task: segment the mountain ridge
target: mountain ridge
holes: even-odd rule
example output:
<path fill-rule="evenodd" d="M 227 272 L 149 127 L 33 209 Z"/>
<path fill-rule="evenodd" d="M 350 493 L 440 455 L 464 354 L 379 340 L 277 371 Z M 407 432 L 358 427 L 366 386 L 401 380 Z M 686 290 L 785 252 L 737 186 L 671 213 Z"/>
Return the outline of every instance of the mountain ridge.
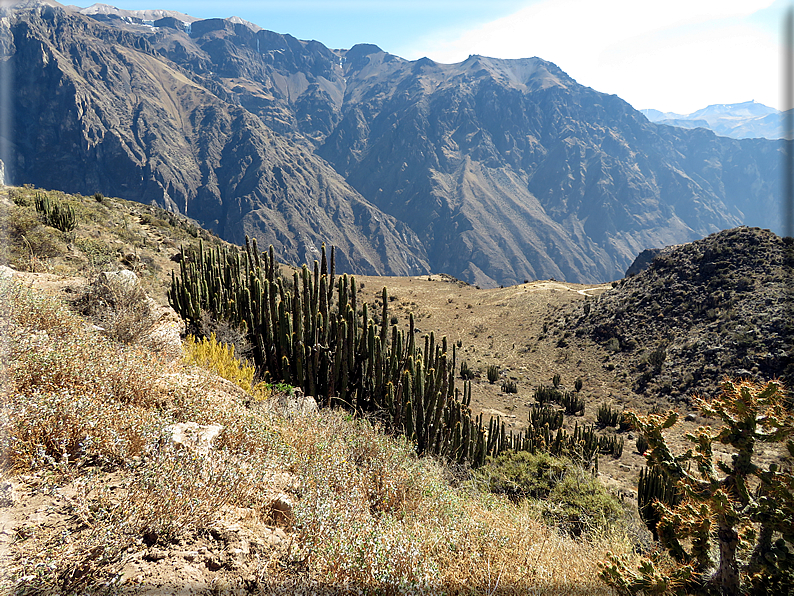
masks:
<path fill-rule="evenodd" d="M 117 19 L 101 20 L 47 5 L 30 3 L 7 12 L 14 17 L 0 31 L 7 40 L 16 83 L 14 164 L 7 165 L 7 177 L 86 194 L 101 190 L 187 213 L 232 242 L 246 233 L 275 246 L 285 261 L 302 262 L 324 241 L 338 245 L 341 266 L 358 273 L 404 274 L 438 271 L 484 286 L 516 283 L 532 277 L 596 282 L 618 278 L 639 252 L 650 247 L 685 242 L 740 223 L 774 228 L 779 181 L 778 146 L 767 141 L 739 141 L 652 124 L 622 100 L 579 85 L 554 64 L 535 57 L 509 61 L 473 55 L 460 64 L 442 65 L 427 59 L 410 62 L 366 43 L 341 51 L 223 18 L 193 21 L 188 32 L 174 23 L 155 28 Z M 60 123 L 47 113 L 68 115 Z M 45 158 L 41 147 L 60 155 Z"/>

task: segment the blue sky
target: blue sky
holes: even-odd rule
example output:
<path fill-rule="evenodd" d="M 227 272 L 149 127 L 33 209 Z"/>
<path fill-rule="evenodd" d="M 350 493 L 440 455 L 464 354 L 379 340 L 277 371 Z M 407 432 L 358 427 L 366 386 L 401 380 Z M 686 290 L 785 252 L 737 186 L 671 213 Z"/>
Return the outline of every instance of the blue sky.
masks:
<path fill-rule="evenodd" d="M 447 63 L 462 61 L 471 53 L 510 59 L 537 56 L 557 64 L 579 82 L 603 92 L 618 95 L 639 109 L 650 108 L 687 114 L 711 104 L 755 100 L 774 107 L 781 107 L 780 77 L 782 16 L 793 0 L 543 0 L 232 0 L 218 1 L 156 0 L 108 1 L 112 5 L 128 9 L 158 8 L 176 10 L 201 18 L 239 16 L 262 27 L 302 39 L 315 39 L 332 48 L 348 48 L 357 43 L 374 43 L 389 52 L 408 59 L 428 58 Z"/>

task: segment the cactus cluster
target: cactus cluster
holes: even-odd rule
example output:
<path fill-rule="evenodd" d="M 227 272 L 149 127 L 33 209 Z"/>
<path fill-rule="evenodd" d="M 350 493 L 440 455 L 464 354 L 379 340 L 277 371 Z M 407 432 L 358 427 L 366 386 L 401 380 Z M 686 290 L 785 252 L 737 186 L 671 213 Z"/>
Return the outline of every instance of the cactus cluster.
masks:
<path fill-rule="evenodd" d="M 622 455 L 624 444 L 624 439 L 615 435 L 602 435 L 599 439 L 599 449 L 600 453 L 612 455 L 615 459 L 619 459 Z"/>
<path fill-rule="evenodd" d="M 490 384 L 494 384 L 498 380 L 500 373 L 498 365 L 489 365 L 487 368 L 487 378 Z"/>
<path fill-rule="evenodd" d="M 498 419 L 489 426 L 487 451 L 488 455 L 496 456 L 508 450 L 525 451 L 532 453 L 543 451 L 558 457 L 566 457 L 587 467 L 595 462 L 596 455 L 599 450 L 599 438 L 593 426 L 583 426 L 575 425 L 573 433 L 568 433 L 565 429 L 560 427 L 554 432 L 549 423 L 539 424 L 542 414 L 540 418 L 531 424 L 525 432 L 506 432 L 505 425 Z"/>
<path fill-rule="evenodd" d="M 598 423 L 606 427 L 617 427 L 622 416 L 622 412 L 613 409 L 611 405 L 604 403 L 598 407 L 596 419 Z"/>
<path fill-rule="evenodd" d="M 169 303 L 188 321 L 198 321 L 204 312 L 244 328 L 253 349 L 253 358 L 260 375 L 301 387 L 309 394 L 316 396 L 327 406 L 338 406 L 360 413 L 378 413 L 392 429 L 413 439 L 420 454 L 429 453 L 480 466 L 488 453 L 482 419 L 475 420 L 470 412 L 471 386 L 465 382 L 462 395 L 454 386 L 455 348 L 450 356 L 445 338 L 437 343 L 433 334 L 424 337 L 424 347 L 416 346 L 414 321 L 411 315 L 407 333 L 389 325 L 387 290 L 383 290 L 378 324 L 370 316 L 368 303 L 359 305 L 355 277 L 335 275 L 333 248 L 329 263 L 324 245 L 321 260 L 294 272 L 291 285 L 279 275 L 272 245 L 268 253 L 259 253 L 255 240 L 246 240 L 245 250 L 205 249 L 201 242 L 197 253 L 182 252 L 180 276 L 172 275 Z"/>
<path fill-rule="evenodd" d="M 641 513 L 673 563 L 660 567 L 661 560 L 644 560 L 635 572 L 625 559 L 613 556 L 602 566 L 600 577 L 623 593 L 713 593 L 736 595 L 743 593 L 766 594 L 789 594 L 794 592 L 794 488 L 794 473 L 776 463 L 761 464 L 755 448 L 759 443 L 776 444 L 794 458 L 794 417 L 787 405 L 787 397 L 780 383 L 772 380 L 765 385 L 741 380 L 723 382 L 721 395 L 711 401 L 695 398 L 694 403 L 703 416 L 717 419 L 722 423 L 713 427 L 701 427 L 686 437 L 693 446 L 681 455 L 674 455 L 662 433 L 677 423 L 677 413 L 653 414 L 643 417 L 628 413 L 632 426 L 644 435 L 649 445 L 646 457 L 650 466 L 662 472 L 663 478 L 653 471 L 643 473 L 638 497 Z M 717 454 L 725 449 L 733 453 L 730 461 L 722 460 Z"/>
<path fill-rule="evenodd" d="M 503 393 L 514 394 L 518 392 L 518 390 L 516 381 L 510 380 L 504 380 L 501 385 L 501 390 Z"/>
<path fill-rule="evenodd" d="M 463 361 L 460 366 L 460 375 L 461 379 L 466 380 L 470 380 L 474 378 L 476 373 L 472 370 L 469 366 L 467 361 Z"/>
<path fill-rule="evenodd" d="M 62 203 L 57 198 L 51 198 L 46 195 L 37 192 L 34 198 L 36 211 L 43 215 L 46 224 L 63 232 L 69 232 L 73 230 L 77 227 L 77 222 L 74 208 L 72 206 Z"/>
<path fill-rule="evenodd" d="M 585 407 L 584 398 L 579 395 L 578 392 L 572 392 L 558 389 L 559 384 L 551 387 L 540 384 L 536 389 L 534 393 L 534 397 L 537 402 L 542 405 L 549 403 L 556 403 L 560 405 L 565 409 L 565 413 L 569 415 L 583 415 Z"/>
<path fill-rule="evenodd" d="M 563 426 L 564 418 L 563 411 L 557 409 L 549 406 L 533 404 L 530 408 L 529 413 L 529 425 L 537 430 L 547 425 L 551 431 L 556 430 Z"/>

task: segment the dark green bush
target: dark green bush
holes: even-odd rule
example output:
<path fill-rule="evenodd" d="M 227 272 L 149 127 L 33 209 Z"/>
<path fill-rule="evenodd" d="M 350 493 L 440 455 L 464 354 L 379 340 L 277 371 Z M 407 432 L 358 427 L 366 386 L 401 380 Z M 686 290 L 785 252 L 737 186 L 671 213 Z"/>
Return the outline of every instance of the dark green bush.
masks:
<path fill-rule="evenodd" d="M 549 493 L 547 501 L 549 507 L 544 513 L 555 522 L 557 526 L 576 536 L 601 531 L 618 521 L 624 512 L 619 501 L 614 495 L 610 494 L 598 479 L 583 469 L 575 466 L 570 466 L 562 480 Z"/>
<path fill-rule="evenodd" d="M 518 501 L 525 498 L 546 498 L 565 475 L 568 468 L 572 465 L 570 461 L 564 458 L 555 457 L 546 452 L 531 453 L 526 451 L 510 451 L 493 458 L 489 458 L 486 464 L 476 472 L 477 476 L 487 481 L 490 492 L 507 495 L 512 501 Z"/>

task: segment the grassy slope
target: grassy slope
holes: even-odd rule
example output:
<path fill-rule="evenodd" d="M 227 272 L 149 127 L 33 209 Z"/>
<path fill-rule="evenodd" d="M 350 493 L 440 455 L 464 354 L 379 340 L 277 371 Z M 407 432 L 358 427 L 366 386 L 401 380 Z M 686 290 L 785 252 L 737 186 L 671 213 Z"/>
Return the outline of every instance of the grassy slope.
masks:
<path fill-rule="evenodd" d="M 5 340 L 3 402 L 6 462 L 5 522 L 15 537 L 1 552 L 6 573 L 3 585 L 8 594 L 24 587 L 48 593 L 75 593 L 86 588 L 118 584 L 125 591 L 145 593 L 189 583 L 198 591 L 246 586 L 267 593 L 280 588 L 290 594 L 300 586 L 333 593 L 361 588 L 395 594 L 403 589 L 421 592 L 583 594 L 610 593 L 596 581 L 596 564 L 608 548 L 628 544 L 617 536 L 576 542 L 542 524 L 530 503 L 519 507 L 467 485 L 453 488 L 448 471 L 432 460 L 417 460 L 405 442 L 386 436 L 370 423 L 335 412 L 289 421 L 265 413 L 205 371 L 187 368 L 178 360 L 167 362 L 136 346 L 122 346 L 102 336 L 57 301 L 11 281 L 3 281 L 0 305 Z M 210 458 L 197 458 L 169 448 L 161 440 L 162 427 L 181 420 L 224 425 Z M 274 503 L 283 492 L 295 504 L 292 520 L 275 516 Z"/>

